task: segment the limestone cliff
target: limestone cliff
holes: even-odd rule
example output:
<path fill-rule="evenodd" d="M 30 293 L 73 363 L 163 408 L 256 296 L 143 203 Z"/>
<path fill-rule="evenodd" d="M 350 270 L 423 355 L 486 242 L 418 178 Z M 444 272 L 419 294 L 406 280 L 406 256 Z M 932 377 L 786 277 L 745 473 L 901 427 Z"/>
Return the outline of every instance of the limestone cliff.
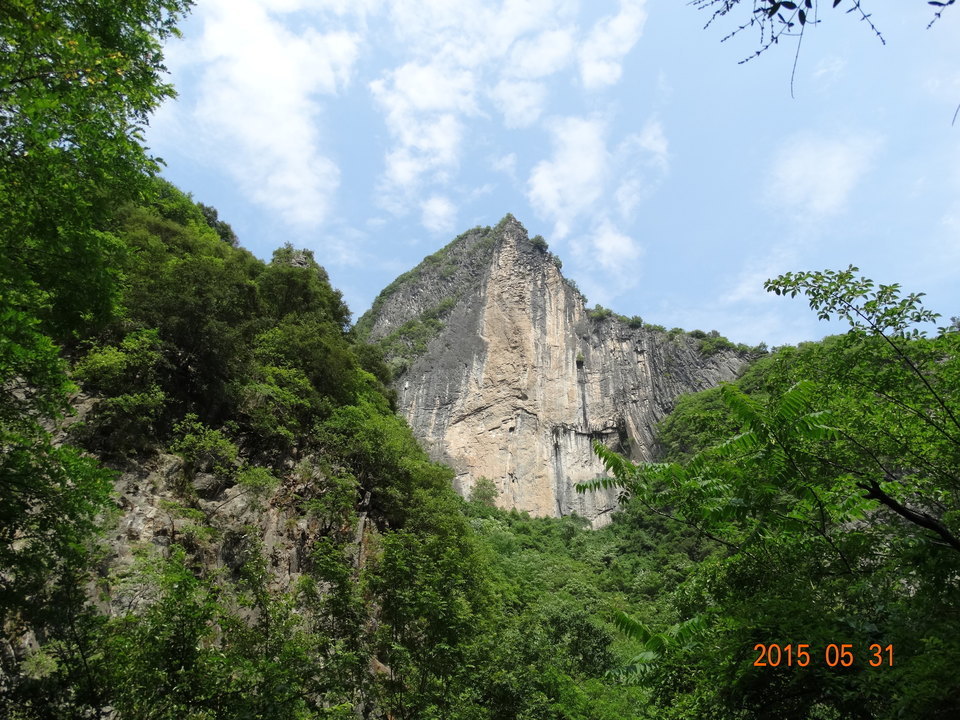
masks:
<path fill-rule="evenodd" d="M 745 353 L 727 349 L 705 356 L 692 337 L 644 327 L 632 328 L 618 316 L 591 317 L 580 294 L 563 276 L 541 238 L 530 239 L 521 224 L 509 215 L 495 228 L 474 228 L 389 286 L 358 324 L 358 332 L 381 345 L 397 371 L 398 407 L 432 457 L 455 468 L 457 490 L 466 495 L 480 476 L 492 479 L 498 488 L 500 507 L 522 509 L 539 516 L 578 514 L 600 525 L 616 504 L 615 492 L 577 494 L 575 484 L 602 475 L 603 468 L 591 449 L 597 439 L 638 459 L 653 458 L 653 426 L 670 410 L 677 396 L 732 379 L 747 360 Z"/>

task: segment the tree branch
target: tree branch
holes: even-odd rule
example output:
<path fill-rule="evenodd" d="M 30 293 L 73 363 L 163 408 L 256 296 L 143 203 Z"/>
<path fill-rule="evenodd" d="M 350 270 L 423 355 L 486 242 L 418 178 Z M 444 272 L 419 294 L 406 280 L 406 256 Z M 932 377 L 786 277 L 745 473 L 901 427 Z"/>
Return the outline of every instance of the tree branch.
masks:
<path fill-rule="evenodd" d="M 960 552 L 960 540 L 940 521 L 927 513 L 914 510 L 903 505 L 894 498 L 882 490 L 876 481 L 872 480 L 868 482 L 857 482 L 858 487 L 866 491 L 865 498 L 876 500 L 910 522 L 921 527 L 931 530 L 942 538 L 953 550 Z"/>

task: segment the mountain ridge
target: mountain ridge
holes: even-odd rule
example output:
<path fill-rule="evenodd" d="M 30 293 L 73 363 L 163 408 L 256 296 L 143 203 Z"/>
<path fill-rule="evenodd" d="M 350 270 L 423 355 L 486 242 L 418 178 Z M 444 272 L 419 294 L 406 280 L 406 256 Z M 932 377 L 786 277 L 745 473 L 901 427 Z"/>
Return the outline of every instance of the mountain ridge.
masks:
<path fill-rule="evenodd" d="M 609 311 L 590 311 L 576 286 L 561 275 L 559 262 L 539 236 L 531 238 L 517 219 L 508 214 L 496 227 L 469 230 L 389 285 L 357 324 L 360 336 L 380 346 L 394 371 L 398 407 L 431 457 L 455 468 L 455 489 L 466 496 L 482 476 L 494 481 L 498 505 L 542 516 L 580 514 L 600 526 L 617 504 L 613 493 L 603 491 L 581 496 L 574 487 L 605 472 L 591 448 L 594 440 L 629 453 L 636 460 L 652 460 L 655 456 L 654 426 L 671 409 L 677 396 L 734 379 L 750 353 L 734 347 L 717 347 L 713 353 L 702 352 L 697 338 L 647 326 L 635 327 Z"/>

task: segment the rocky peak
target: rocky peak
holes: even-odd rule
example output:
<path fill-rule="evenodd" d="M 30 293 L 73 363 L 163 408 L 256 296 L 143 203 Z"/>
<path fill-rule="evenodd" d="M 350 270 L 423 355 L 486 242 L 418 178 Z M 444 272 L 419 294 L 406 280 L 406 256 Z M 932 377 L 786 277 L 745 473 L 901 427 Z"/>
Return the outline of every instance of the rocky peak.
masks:
<path fill-rule="evenodd" d="M 358 324 L 358 331 L 382 346 L 397 375 L 398 406 L 430 454 L 455 468 L 457 489 L 466 495 L 480 477 L 488 477 L 498 486 L 498 504 L 542 515 L 580 514 L 601 525 L 616 504 L 612 493 L 577 494 L 574 485 L 604 473 L 591 447 L 595 439 L 629 453 L 635 459 L 653 459 L 653 426 L 670 410 L 677 396 L 732 379 L 747 359 L 743 352 L 726 349 L 704 356 L 694 338 L 647 327 L 633 327 L 618 316 L 587 312 L 582 295 L 561 274 L 558 262 L 540 237 L 532 238 L 510 214 L 494 227 L 469 230 L 387 287 Z"/>

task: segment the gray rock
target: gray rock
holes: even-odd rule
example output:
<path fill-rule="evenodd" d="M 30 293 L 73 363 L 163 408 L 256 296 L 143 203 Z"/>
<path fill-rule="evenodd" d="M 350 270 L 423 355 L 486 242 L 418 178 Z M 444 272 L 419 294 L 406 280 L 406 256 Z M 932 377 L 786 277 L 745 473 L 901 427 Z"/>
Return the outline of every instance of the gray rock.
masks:
<path fill-rule="evenodd" d="M 581 294 L 562 277 L 554 257 L 528 239 L 525 229 L 510 215 L 495 228 L 469 231 L 390 286 L 357 325 L 363 335 L 384 347 L 388 361 L 401 371 L 395 382 L 400 410 L 431 457 L 454 467 L 456 489 L 466 496 L 480 476 L 492 479 L 498 488 L 500 507 L 525 510 L 536 516 L 582 515 L 601 526 L 616 506 L 616 491 L 578 494 L 575 485 L 606 473 L 591 447 L 598 440 L 639 460 L 654 459 L 654 426 L 670 411 L 679 395 L 704 389 L 734 378 L 748 360 L 746 353 L 726 350 L 704 357 L 695 339 L 643 327 L 634 329 L 614 316 L 603 320 L 590 320 Z"/>
<path fill-rule="evenodd" d="M 225 481 L 217 475 L 206 473 L 196 473 L 192 482 L 194 488 L 200 498 L 209 499 L 215 498 L 222 493 L 226 486 Z"/>

